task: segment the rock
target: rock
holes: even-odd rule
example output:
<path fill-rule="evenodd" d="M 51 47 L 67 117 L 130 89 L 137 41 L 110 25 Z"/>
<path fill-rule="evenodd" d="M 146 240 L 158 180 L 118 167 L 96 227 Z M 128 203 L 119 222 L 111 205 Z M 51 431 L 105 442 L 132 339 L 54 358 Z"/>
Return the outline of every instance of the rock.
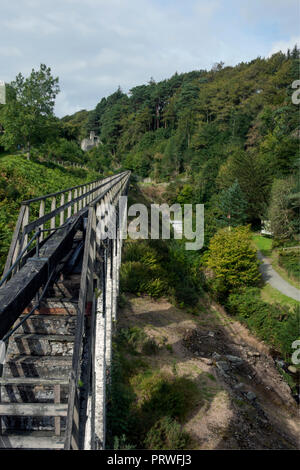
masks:
<path fill-rule="evenodd" d="M 296 374 L 297 372 L 297 368 L 294 366 L 289 366 L 288 369 L 289 372 L 293 374 Z"/>
<path fill-rule="evenodd" d="M 247 351 L 247 356 L 252 357 L 260 357 L 260 353 L 255 351 Z"/>
<path fill-rule="evenodd" d="M 229 364 L 228 366 L 227 362 L 223 361 L 218 361 L 220 362 L 216 362 L 216 367 L 217 365 L 218 369 L 224 372 L 228 372 L 230 369 Z"/>
<path fill-rule="evenodd" d="M 245 386 L 245 384 L 243 383 L 239 383 L 235 385 L 234 384 L 234 389 L 239 391 L 243 389 Z"/>
<path fill-rule="evenodd" d="M 243 362 L 244 361 L 240 358 L 236 356 L 230 355 L 226 355 L 225 357 L 232 363 L 238 365 L 238 364 L 242 364 Z"/>
<path fill-rule="evenodd" d="M 208 336 L 213 337 L 215 336 L 214 332 L 210 331 L 208 332 Z"/>
<path fill-rule="evenodd" d="M 249 401 L 253 401 L 257 398 L 255 393 L 254 393 L 250 391 L 246 394 L 246 396 Z"/>
<path fill-rule="evenodd" d="M 216 352 L 215 351 L 212 355 L 213 356 L 211 357 L 217 361 L 221 359 L 221 355 Z"/>

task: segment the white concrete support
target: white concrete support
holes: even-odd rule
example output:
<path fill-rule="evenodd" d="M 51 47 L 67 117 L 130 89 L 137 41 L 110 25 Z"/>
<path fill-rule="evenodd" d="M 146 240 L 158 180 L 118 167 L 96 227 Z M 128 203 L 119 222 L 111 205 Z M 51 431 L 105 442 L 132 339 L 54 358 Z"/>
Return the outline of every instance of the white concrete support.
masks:
<path fill-rule="evenodd" d="M 105 305 L 106 327 L 106 364 L 109 368 L 111 364 L 112 350 L 112 319 L 113 297 L 113 290 L 112 267 L 112 259 L 111 255 L 110 250 L 108 250 L 107 257 L 107 267 L 106 274 L 107 272 L 106 281 L 106 292 Z"/>
<path fill-rule="evenodd" d="M 117 318 L 117 305 L 119 286 L 119 258 L 118 260 L 119 252 L 119 241 L 117 237 L 113 242 L 113 246 L 112 250 L 113 256 L 112 255 L 113 267 L 113 297 L 112 314 L 112 318 L 114 323 L 116 322 Z"/>
<path fill-rule="evenodd" d="M 106 361 L 105 357 L 106 343 L 106 316 L 104 310 L 104 297 L 102 292 L 99 296 L 96 302 L 95 335 L 94 365 L 93 372 L 93 383 L 94 387 L 92 398 L 93 402 L 91 407 L 92 409 L 92 448 L 96 450 L 101 450 L 105 449 L 106 419 Z"/>

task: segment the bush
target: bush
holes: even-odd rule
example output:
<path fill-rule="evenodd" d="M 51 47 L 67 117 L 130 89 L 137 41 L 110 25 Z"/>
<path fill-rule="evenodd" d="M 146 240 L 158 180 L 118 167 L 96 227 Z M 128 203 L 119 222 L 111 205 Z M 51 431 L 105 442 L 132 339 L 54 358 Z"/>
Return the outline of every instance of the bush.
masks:
<path fill-rule="evenodd" d="M 181 423 L 194 405 L 198 392 L 197 385 L 190 379 L 186 377 L 173 377 L 158 372 L 150 374 L 142 374 L 136 377 L 136 381 L 139 381 L 138 387 L 143 398 L 140 406 L 141 414 L 145 422 L 151 426 L 158 420 L 163 417 L 168 416 L 173 419 L 177 419 Z"/>
<path fill-rule="evenodd" d="M 293 341 L 299 338 L 299 327 L 300 321 L 299 312 L 299 308 L 295 308 L 290 311 L 288 307 L 277 304 L 269 304 L 260 299 L 260 290 L 256 288 L 248 288 L 236 293 L 229 295 L 226 305 L 228 312 L 238 317 L 239 320 L 247 324 L 250 329 L 260 338 L 265 341 L 284 356 L 286 361 L 290 360 L 294 350 L 291 347 Z"/>
<path fill-rule="evenodd" d="M 219 230 L 210 242 L 206 260 L 207 267 L 213 271 L 214 276 L 210 283 L 212 289 L 218 297 L 226 296 L 235 290 L 248 286 L 256 286 L 259 282 L 261 278 L 258 267 L 260 262 L 257 259 L 256 250 L 252 247 L 251 238 L 250 227 L 241 226 L 230 230 L 228 228 Z"/>
<path fill-rule="evenodd" d="M 120 277 L 121 289 L 125 292 L 130 292 L 134 294 L 144 293 L 149 295 L 154 298 L 159 298 L 165 296 L 177 303 L 189 306 L 194 306 L 198 301 L 198 289 L 195 281 L 196 273 L 191 262 L 187 257 L 181 245 L 177 242 L 169 243 L 159 240 L 140 240 L 138 241 L 128 241 L 125 245 L 124 254 Z"/>
<path fill-rule="evenodd" d="M 152 450 L 179 450 L 186 449 L 190 441 L 190 437 L 189 434 L 181 430 L 181 427 L 177 421 L 169 417 L 164 417 L 155 423 L 155 425 L 148 431 L 145 441 L 145 448 Z"/>
<path fill-rule="evenodd" d="M 283 251 L 279 254 L 278 261 L 280 266 L 286 270 L 289 276 L 294 277 L 298 282 L 300 279 L 300 271 L 299 254 L 300 254 L 299 250 L 295 251 Z"/>

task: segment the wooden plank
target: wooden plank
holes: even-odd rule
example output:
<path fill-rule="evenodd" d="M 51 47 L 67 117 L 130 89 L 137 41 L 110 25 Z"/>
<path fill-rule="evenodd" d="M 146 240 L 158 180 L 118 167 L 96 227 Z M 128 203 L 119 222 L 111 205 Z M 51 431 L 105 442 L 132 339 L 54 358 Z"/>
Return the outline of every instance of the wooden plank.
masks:
<path fill-rule="evenodd" d="M 74 202 L 74 213 L 75 215 L 78 211 L 78 203 L 76 203 L 78 202 Z M 74 200 L 76 201 L 76 200 L 78 196 L 78 191 L 79 190 L 75 189 L 74 194 Z"/>
<path fill-rule="evenodd" d="M 68 380 L 64 379 L 46 379 L 38 377 L 1 377 L 0 380 L 0 385 L 4 386 L 7 385 L 19 385 L 17 386 L 26 385 L 32 385 L 51 386 L 55 385 L 68 386 L 69 382 Z"/>
<path fill-rule="evenodd" d="M 61 394 L 60 385 L 58 384 L 56 385 L 54 385 L 54 403 L 56 404 L 60 404 L 61 398 Z M 55 416 L 54 420 L 55 434 L 56 436 L 60 436 L 61 432 L 61 420 L 59 416 Z"/>
<path fill-rule="evenodd" d="M 60 214 L 60 226 L 64 224 L 64 210 L 61 210 Z M 60 207 L 62 209 L 64 206 L 65 196 L 64 192 L 61 196 Z"/>
<path fill-rule="evenodd" d="M 72 207 L 70 204 L 67 211 L 67 218 L 71 217 L 72 213 Z M 72 200 L 72 191 L 69 191 L 68 196 L 68 202 L 70 203 Z"/>
<path fill-rule="evenodd" d="M 51 203 L 51 212 L 54 212 L 56 208 L 56 197 L 53 197 Z M 50 227 L 51 229 L 55 229 L 56 225 L 56 220 L 55 216 L 51 218 L 50 223 Z"/>
<path fill-rule="evenodd" d="M 17 257 L 18 252 L 19 250 L 20 234 L 21 226 L 22 228 L 23 219 L 25 211 L 25 205 L 22 205 L 20 209 L 20 210 L 17 222 L 12 239 L 5 266 L 3 274 L 4 276 L 14 262 Z"/>
<path fill-rule="evenodd" d="M 28 205 L 26 205 L 23 219 L 22 226 L 22 232 L 24 233 L 24 235 L 22 238 L 23 242 L 20 247 L 20 253 L 28 243 L 28 234 L 23 232 L 26 232 L 24 231 L 25 228 L 29 223 L 30 210 L 30 206 Z"/>
<path fill-rule="evenodd" d="M 39 218 L 43 217 L 45 214 L 45 200 L 41 200 L 40 203 L 39 214 Z M 44 237 L 44 232 L 41 232 L 39 239 L 41 241 L 43 241 Z M 41 230 L 45 229 L 44 228 L 44 224 L 41 224 L 40 227 Z"/>
<path fill-rule="evenodd" d="M 31 432 L 30 434 L 22 433 L 14 435 L 15 434 L 0 435 L 0 448 L 3 449 L 63 449 L 64 444 L 62 436 L 61 438 L 53 437 L 50 433 L 48 438 L 48 436 L 41 436 L 37 433 Z"/>
<path fill-rule="evenodd" d="M 62 416 L 60 417 L 67 416 L 67 404 L 38 403 L 0 403 L 0 415 L 5 416 Z"/>

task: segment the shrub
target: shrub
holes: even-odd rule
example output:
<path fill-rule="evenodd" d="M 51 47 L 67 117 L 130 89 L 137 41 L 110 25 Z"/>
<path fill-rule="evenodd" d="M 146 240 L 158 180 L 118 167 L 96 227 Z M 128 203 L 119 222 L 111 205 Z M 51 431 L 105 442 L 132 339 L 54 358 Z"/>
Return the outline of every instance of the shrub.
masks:
<path fill-rule="evenodd" d="M 214 276 L 210 283 L 213 291 L 219 296 L 226 296 L 231 292 L 240 288 L 248 286 L 253 286 L 257 285 L 261 278 L 258 267 L 259 263 L 257 259 L 256 251 L 252 246 L 250 228 L 243 226 L 231 229 L 222 229 L 217 232 L 210 242 L 206 261 L 207 267 L 213 271 Z"/>
<path fill-rule="evenodd" d="M 198 392 L 197 385 L 190 379 L 186 377 L 173 377 L 158 373 L 152 373 L 151 375 L 147 374 L 136 377 L 136 381 L 140 379 L 138 386 L 142 394 L 141 413 L 147 423 L 152 426 L 157 420 L 165 416 L 182 421 L 193 406 Z"/>
<path fill-rule="evenodd" d="M 184 252 L 183 246 L 176 242 L 172 243 L 167 243 L 161 240 L 141 240 L 137 242 L 128 241 L 125 245 L 124 254 L 120 278 L 122 290 L 128 292 L 135 294 L 144 293 L 149 295 L 154 298 L 158 298 L 165 296 L 179 304 L 184 304 L 188 306 L 194 306 L 198 301 L 198 289 L 195 280 L 197 276 L 191 261 Z"/>
<path fill-rule="evenodd" d="M 295 308 L 290 311 L 288 307 L 277 304 L 269 304 L 260 299 L 260 290 L 256 288 L 248 288 L 236 293 L 229 295 L 226 306 L 230 314 L 236 315 L 238 319 L 246 323 L 250 329 L 260 338 L 265 341 L 284 356 L 285 360 L 290 361 L 293 351 L 291 347 L 293 341 L 299 337 L 299 327 L 300 321 L 299 312 L 299 308 Z"/>
<path fill-rule="evenodd" d="M 149 431 L 145 439 L 145 446 L 147 449 L 158 450 L 177 450 L 186 449 L 190 441 L 190 437 L 189 434 L 181 430 L 181 427 L 177 421 L 167 416 L 157 421 L 153 427 Z"/>
<path fill-rule="evenodd" d="M 289 276 L 294 277 L 298 282 L 300 279 L 300 275 L 299 250 L 295 251 L 282 251 L 279 255 L 278 259 L 279 265 L 285 269 L 288 273 Z"/>

